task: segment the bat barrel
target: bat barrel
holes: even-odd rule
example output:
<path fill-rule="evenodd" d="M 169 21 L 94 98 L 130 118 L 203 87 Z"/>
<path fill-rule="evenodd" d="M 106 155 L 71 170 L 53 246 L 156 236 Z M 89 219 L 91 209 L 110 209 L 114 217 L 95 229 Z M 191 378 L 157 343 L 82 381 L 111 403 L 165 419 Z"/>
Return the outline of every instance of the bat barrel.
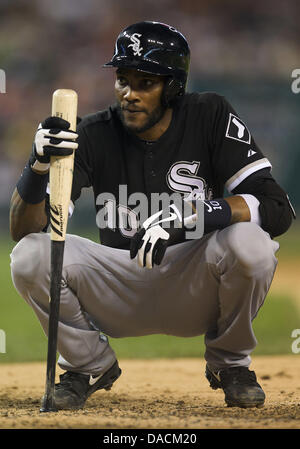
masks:
<path fill-rule="evenodd" d="M 51 240 L 60 241 L 64 241 L 67 227 L 69 206 L 71 193 L 73 173 L 74 157 L 74 153 L 68 156 L 52 156 L 50 162 L 50 213 L 51 235 Z M 75 91 L 67 89 L 59 89 L 54 92 L 52 102 L 52 116 L 60 117 L 69 122 L 71 131 L 76 131 L 77 109 L 78 97 Z"/>

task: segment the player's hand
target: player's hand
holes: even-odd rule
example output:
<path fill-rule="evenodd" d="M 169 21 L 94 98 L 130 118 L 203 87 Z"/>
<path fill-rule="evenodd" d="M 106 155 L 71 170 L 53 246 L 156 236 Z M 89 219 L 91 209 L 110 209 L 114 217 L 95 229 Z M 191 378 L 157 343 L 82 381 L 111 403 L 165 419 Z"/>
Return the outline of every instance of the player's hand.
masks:
<path fill-rule="evenodd" d="M 50 166 L 50 156 L 67 156 L 73 153 L 73 151 L 77 149 L 78 145 L 76 141 L 78 134 L 70 130 L 69 131 L 70 123 L 67 121 L 58 117 L 49 117 L 42 122 L 39 126 L 34 139 L 31 157 L 30 158 L 30 164 L 33 169 L 38 172 L 44 173 L 48 171 Z"/>
<path fill-rule="evenodd" d="M 182 225 L 182 218 L 180 213 L 176 206 L 173 203 L 168 210 L 168 216 L 162 219 L 162 215 L 167 211 L 161 211 L 151 216 L 144 222 L 142 228 L 131 238 L 130 255 L 131 259 L 134 259 L 137 255 L 137 260 L 140 267 L 152 268 L 154 264 L 160 265 L 165 254 L 168 245 L 180 240 L 184 232 L 184 229 Z M 167 228 L 161 227 L 162 223 L 168 224 Z"/>

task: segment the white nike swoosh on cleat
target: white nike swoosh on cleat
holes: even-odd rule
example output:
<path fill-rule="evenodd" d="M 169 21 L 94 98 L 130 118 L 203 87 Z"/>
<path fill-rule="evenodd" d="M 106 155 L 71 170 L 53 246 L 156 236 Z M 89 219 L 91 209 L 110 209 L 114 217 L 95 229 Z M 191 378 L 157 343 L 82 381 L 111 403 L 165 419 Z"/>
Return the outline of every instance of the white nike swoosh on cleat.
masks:
<path fill-rule="evenodd" d="M 95 384 L 102 376 L 103 375 L 96 376 L 98 377 L 92 377 L 94 376 L 90 375 L 89 384 L 91 386 Z"/>
<path fill-rule="evenodd" d="M 220 382 L 221 382 L 221 378 L 220 377 L 219 372 L 212 372 L 213 376 Z"/>

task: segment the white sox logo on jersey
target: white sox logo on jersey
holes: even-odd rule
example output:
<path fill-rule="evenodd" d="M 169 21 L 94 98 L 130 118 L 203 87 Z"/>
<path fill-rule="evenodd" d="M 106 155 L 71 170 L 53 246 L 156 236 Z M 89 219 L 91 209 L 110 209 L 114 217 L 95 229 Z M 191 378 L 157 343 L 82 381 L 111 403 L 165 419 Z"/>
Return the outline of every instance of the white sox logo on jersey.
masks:
<path fill-rule="evenodd" d="M 189 161 L 180 161 L 173 164 L 169 170 L 167 174 L 167 183 L 171 190 L 182 193 L 186 195 L 186 199 L 193 200 L 200 199 L 204 200 L 206 199 L 210 199 L 211 193 L 212 192 L 208 192 L 207 187 L 206 181 L 202 178 L 196 175 L 200 166 L 200 161 L 187 162 Z"/>
<path fill-rule="evenodd" d="M 226 137 L 235 140 L 246 143 L 246 144 L 250 144 L 251 140 L 251 136 L 249 131 L 245 124 L 244 124 L 240 118 L 231 113 L 230 112 L 226 131 Z"/>
<path fill-rule="evenodd" d="M 131 42 L 133 42 L 132 44 L 128 45 L 128 47 L 132 47 L 134 54 L 134 56 L 141 56 L 143 48 L 144 47 L 140 47 L 141 43 L 139 37 L 143 36 L 142 35 L 138 33 L 134 33 L 130 38 Z"/>

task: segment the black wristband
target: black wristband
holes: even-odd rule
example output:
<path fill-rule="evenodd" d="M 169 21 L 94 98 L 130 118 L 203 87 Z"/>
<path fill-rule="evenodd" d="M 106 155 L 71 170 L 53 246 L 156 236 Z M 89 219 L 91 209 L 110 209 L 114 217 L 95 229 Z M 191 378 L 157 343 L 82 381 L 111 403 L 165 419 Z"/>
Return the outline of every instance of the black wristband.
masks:
<path fill-rule="evenodd" d="M 33 171 L 30 166 L 29 161 L 24 169 L 20 179 L 17 184 L 17 190 L 20 196 L 26 203 L 33 204 L 37 204 L 41 202 L 45 199 L 46 195 L 46 191 L 49 178 L 49 174 L 38 174 Z"/>
<path fill-rule="evenodd" d="M 218 229 L 222 229 L 230 225 L 232 213 L 231 212 L 231 208 L 227 201 L 223 199 L 217 199 L 215 200 L 205 201 L 204 210 L 204 234 L 208 233 Z"/>

